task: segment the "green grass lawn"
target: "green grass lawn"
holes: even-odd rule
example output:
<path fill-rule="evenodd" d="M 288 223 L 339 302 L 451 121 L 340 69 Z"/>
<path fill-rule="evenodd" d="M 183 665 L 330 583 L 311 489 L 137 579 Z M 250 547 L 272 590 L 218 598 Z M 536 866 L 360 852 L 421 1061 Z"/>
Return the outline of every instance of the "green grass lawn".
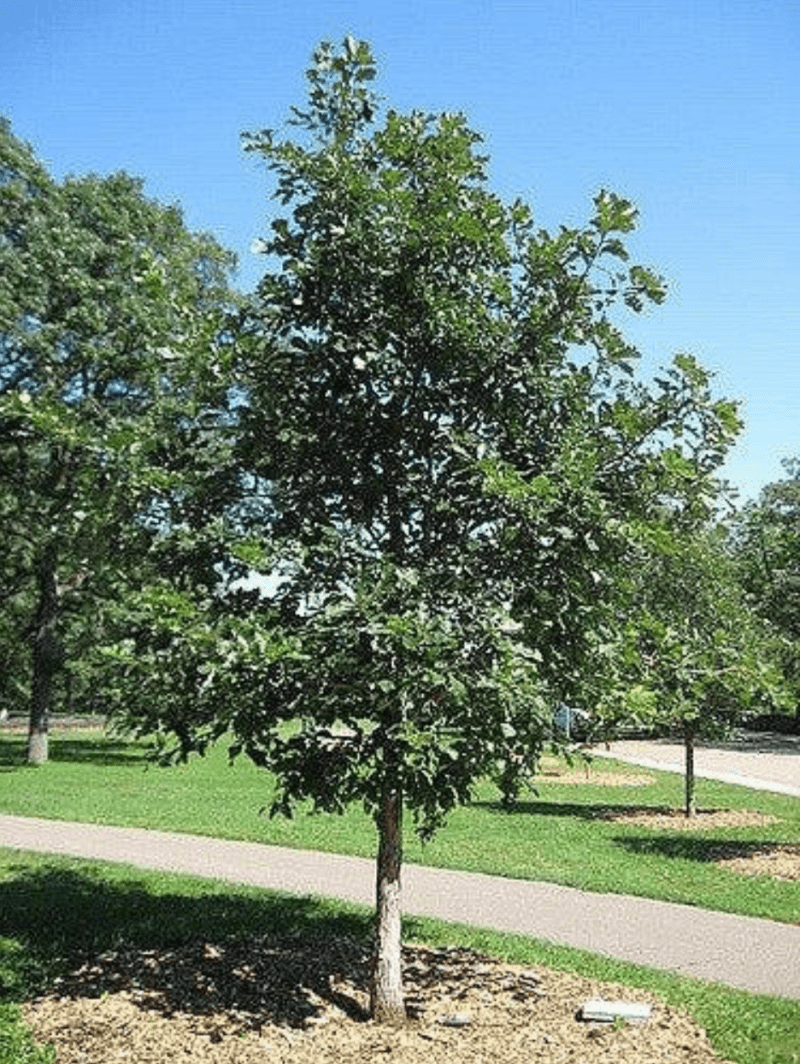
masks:
<path fill-rule="evenodd" d="M 440 834 L 424 847 L 409 829 L 406 834 L 406 861 L 417 863 L 555 882 L 594 891 L 628 893 L 794 923 L 800 922 L 800 883 L 742 876 L 718 866 L 712 858 L 721 843 L 736 843 L 744 849 L 769 843 L 800 843 L 800 802 L 793 798 L 705 780 L 698 781 L 699 807 L 752 810 L 772 815 L 777 821 L 767 827 L 744 827 L 683 832 L 621 824 L 597 818 L 601 810 L 680 806 L 682 779 L 676 774 L 646 771 L 652 784 L 608 787 L 601 783 L 607 773 L 641 776 L 644 770 L 598 758 L 591 764 L 587 782 L 566 784 L 542 775 L 537 796 L 530 795 L 513 813 L 503 812 L 491 785 L 478 787 L 473 805 L 456 811 Z M 154 828 L 373 857 L 376 833 L 364 812 L 355 807 L 342 816 L 298 814 L 292 821 L 259 813 L 272 800 L 272 778 L 242 758 L 230 767 L 224 746 L 186 765 L 165 769 L 148 764 L 144 747 L 106 738 L 99 732 L 55 732 L 51 740 L 51 763 L 34 769 L 23 764 L 24 736 L 0 735 L 0 812 Z"/>
<path fill-rule="evenodd" d="M 676 774 L 649 772 L 650 784 L 606 787 L 601 780 L 609 772 L 641 776 L 642 770 L 603 760 L 592 763 L 588 778 L 576 786 L 543 775 L 538 792 L 512 813 L 502 812 L 492 787 L 480 787 L 471 806 L 457 811 L 435 841 L 422 848 L 409 830 L 405 852 L 408 861 L 565 883 L 591 890 L 620 891 L 794 922 L 800 920 L 800 884 L 741 877 L 717 867 L 710 858 L 718 842 L 736 840 L 743 845 L 800 841 L 800 803 L 791 798 L 700 780 L 699 806 L 755 810 L 778 818 L 770 827 L 726 829 L 688 834 L 616 824 L 596 817 L 603 808 L 679 807 L 682 782 Z M 342 933 L 369 936 L 371 913 L 332 901 L 300 899 L 118 866 L 15 853 L 0 855 L 0 1064 L 45 1064 L 45 1057 L 35 1054 L 9 1010 L 57 977 L 76 949 L 101 950 L 124 943 L 144 948 L 218 936 L 238 936 L 279 931 L 308 936 Z M 243 760 L 229 768 L 224 747 L 184 766 L 164 770 L 148 764 L 143 746 L 109 739 L 98 732 L 55 732 L 51 740 L 51 762 L 37 769 L 23 765 L 24 736 L 0 735 L 0 811 L 15 814 L 157 828 L 370 856 L 375 852 L 374 830 L 367 817 L 355 808 L 342 817 L 299 815 L 291 822 L 259 814 L 273 796 L 270 776 Z M 685 1007 L 707 1031 L 719 1053 L 738 1064 L 798 1064 L 799 1002 L 752 995 L 528 939 L 413 918 L 406 921 L 406 939 L 467 946 L 497 957 L 569 971 L 596 979 L 649 988 L 671 1003 Z"/>
<path fill-rule="evenodd" d="M 346 935 L 366 940 L 370 934 L 372 913 L 358 907 L 327 900 L 293 897 L 200 879 L 138 870 L 130 867 L 19 853 L 0 854 L 0 1058 L 1 1064 L 47 1064 L 49 1057 L 34 1052 L 9 1008 L 41 992 L 86 957 L 123 946 L 141 950 L 275 934 L 318 940 L 321 936 Z M 459 945 L 510 961 L 572 972 L 592 979 L 648 989 L 672 1005 L 685 1008 L 706 1031 L 719 1054 L 737 1064 L 799 1064 L 797 1033 L 800 1028 L 800 1003 L 733 990 L 516 936 L 476 930 L 412 917 L 405 921 L 404 938 L 434 945 Z"/>

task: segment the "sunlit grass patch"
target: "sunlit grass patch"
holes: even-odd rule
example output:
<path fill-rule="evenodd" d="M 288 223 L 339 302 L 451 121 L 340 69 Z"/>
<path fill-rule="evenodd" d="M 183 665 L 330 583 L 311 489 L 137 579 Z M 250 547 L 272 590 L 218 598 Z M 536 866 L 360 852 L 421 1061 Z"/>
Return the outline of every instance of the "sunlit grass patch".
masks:
<path fill-rule="evenodd" d="M 504 810 L 495 787 L 487 782 L 476 787 L 471 805 L 455 810 L 444 829 L 429 844 L 420 843 L 407 823 L 404 855 L 409 862 L 566 884 L 590 891 L 634 894 L 789 922 L 800 921 L 800 884 L 795 881 L 743 876 L 713 860 L 714 848 L 724 841 L 769 847 L 800 845 L 800 803 L 791 798 L 708 780 L 697 781 L 700 808 L 736 812 L 724 825 L 699 817 L 699 825 L 686 832 L 680 817 L 658 818 L 681 805 L 681 778 L 675 774 L 648 770 L 652 782 L 612 787 L 601 781 L 610 777 L 636 778 L 639 768 L 601 758 L 586 764 L 547 758 L 535 783 L 536 793 L 524 794 L 514 810 Z M 184 765 L 164 769 L 148 763 L 145 745 L 108 740 L 102 733 L 54 732 L 51 763 L 33 770 L 23 765 L 24 736 L 0 735 L 0 810 L 16 814 L 143 827 L 372 857 L 376 848 L 375 828 L 361 807 L 350 807 L 343 816 L 313 815 L 301 808 L 292 820 L 266 815 L 276 790 L 273 778 L 243 758 L 229 766 L 225 743 Z M 588 773 L 584 782 L 559 783 L 562 773 Z"/>

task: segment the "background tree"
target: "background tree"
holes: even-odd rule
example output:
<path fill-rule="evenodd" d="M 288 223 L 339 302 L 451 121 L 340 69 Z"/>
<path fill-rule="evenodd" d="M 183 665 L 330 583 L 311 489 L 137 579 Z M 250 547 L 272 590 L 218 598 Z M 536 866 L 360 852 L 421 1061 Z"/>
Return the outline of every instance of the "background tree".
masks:
<path fill-rule="evenodd" d="M 793 692 L 796 721 L 800 695 L 800 459 L 785 461 L 786 479 L 765 486 L 757 502 L 748 504 L 733 520 L 732 529 L 738 576 L 752 606 L 765 621 L 775 628 L 782 638 L 781 651 L 781 666 Z"/>
<path fill-rule="evenodd" d="M 140 182 L 123 174 L 69 178 L 57 184 L 4 121 L 0 126 L 0 454 L 3 475 L 0 517 L 5 545 L 3 616 L 6 641 L 29 644 L 31 656 L 29 761 L 38 763 L 47 759 L 47 724 L 56 678 L 66 659 L 63 607 L 80 595 L 109 593 L 126 556 L 136 565 L 149 537 L 147 518 L 157 521 L 153 500 L 164 494 L 175 471 L 165 459 L 180 433 L 185 439 L 199 409 L 198 369 L 214 357 L 214 337 L 231 296 L 227 278 L 233 259 L 210 238 L 188 233 L 177 210 L 146 199 Z M 195 454 L 193 462 L 202 468 L 204 457 Z"/>
<path fill-rule="evenodd" d="M 233 749 L 278 773 L 277 811 L 288 813 L 303 798 L 328 811 L 359 800 L 374 819 L 378 836 L 376 956 L 372 1011 L 379 1020 L 403 1021 L 399 903 L 403 808 L 424 837 L 438 828 L 480 777 L 493 773 L 511 795 L 537 764 L 557 697 L 595 695 L 597 667 L 619 626 L 615 580 L 634 546 L 659 525 L 666 500 L 679 500 L 687 513 L 705 514 L 714 493 L 712 477 L 739 425 L 734 405 L 711 398 L 708 376 L 686 355 L 649 388 L 634 376 L 635 352 L 611 321 L 616 307 L 636 309 L 663 298 L 663 284 L 650 270 L 628 263 L 621 236 L 635 226 L 636 210 L 624 199 L 602 192 L 585 228 L 538 231 L 525 204 L 506 205 L 489 190 L 478 138 L 460 115 L 385 112 L 368 86 L 376 72 L 368 45 L 347 38 L 340 50 L 323 43 L 314 55 L 307 108 L 293 111 L 294 140 L 263 130 L 246 142 L 273 170 L 282 207 L 265 247 L 270 264 L 238 342 L 240 413 L 236 457 L 255 512 L 241 502 L 237 553 L 268 578 L 260 597 L 241 609 L 242 596 L 163 586 L 156 601 L 143 601 L 140 637 L 117 647 L 115 669 L 139 697 L 127 707 L 141 729 L 165 740 L 165 756 L 184 756 L 232 733 Z M 194 680 L 191 695 L 169 677 Z"/>
<path fill-rule="evenodd" d="M 733 556 L 723 528 L 691 534 L 681 529 L 670 541 L 643 557 L 637 572 L 636 606 L 628 627 L 631 676 L 639 681 L 633 689 L 633 698 L 641 718 L 665 728 L 679 728 L 685 745 L 685 816 L 696 816 L 695 746 L 697 739 L 726 736 L 748 711 L 784 706 L 788 694 L 779 669 L 776 638 L 750 607 L 738 584 Z"/>

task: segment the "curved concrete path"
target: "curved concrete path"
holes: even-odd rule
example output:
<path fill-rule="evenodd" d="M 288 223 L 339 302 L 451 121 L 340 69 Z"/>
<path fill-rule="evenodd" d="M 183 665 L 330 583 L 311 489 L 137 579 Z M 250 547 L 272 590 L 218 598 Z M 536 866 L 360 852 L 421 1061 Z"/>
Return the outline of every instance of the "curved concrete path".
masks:
<path fill-rule="evenodd" d="M 800 926 L 707 911 L 688 906 L 617 895 L 595 894 L 557 885 L 406 865 L 404 869 L 403 906 L 406 913 L 526 935 L 592 952 L 756 992 L 800 999 Z M 0 847 L 120 862 L 140 867 L 202 876 L 304 895 L 330 896 L 370 906 L 373 902 L 374 864 L 371 860 L 178 834 L 0 815 Z"/>
<path fill-rule="evenodd" d="M 699 777 L 713 779 L 757 789 L 800 797 L 800 736 L 742 731 L 730 741 L 697 741 L 695 752 L 695 774 Z M 597 746 L 591 752 L 596 756 L 607 757 L 659 770 L 684 773 L 685 751 L 681 742 L 667 739 L 629 740 L 613 740 L 608 748 Z"/>

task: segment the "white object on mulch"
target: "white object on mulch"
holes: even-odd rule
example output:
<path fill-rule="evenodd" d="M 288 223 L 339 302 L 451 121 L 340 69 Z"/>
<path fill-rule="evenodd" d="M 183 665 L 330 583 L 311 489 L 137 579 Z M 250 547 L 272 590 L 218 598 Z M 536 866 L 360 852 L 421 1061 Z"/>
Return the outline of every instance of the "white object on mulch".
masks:
<path fill-rule="evenodd" d="M 648 1004 L 598 999 L 593 999 L 584 1003 L 581 1009 L 581 1018 L 586 1021 L 612 1022 L 616 1019 L 620 1018 L 636 1023 L 648 1023 L 653 1008 Z"/>
<path fill-rule="evenodd" d="M 458 1014 L 440 1016 L 437 1021 L 441 1026 L 460 1028 L 471 1026 L 472 1021 L 470 1015 L 463 1013 L 456 1013 Z"/>

